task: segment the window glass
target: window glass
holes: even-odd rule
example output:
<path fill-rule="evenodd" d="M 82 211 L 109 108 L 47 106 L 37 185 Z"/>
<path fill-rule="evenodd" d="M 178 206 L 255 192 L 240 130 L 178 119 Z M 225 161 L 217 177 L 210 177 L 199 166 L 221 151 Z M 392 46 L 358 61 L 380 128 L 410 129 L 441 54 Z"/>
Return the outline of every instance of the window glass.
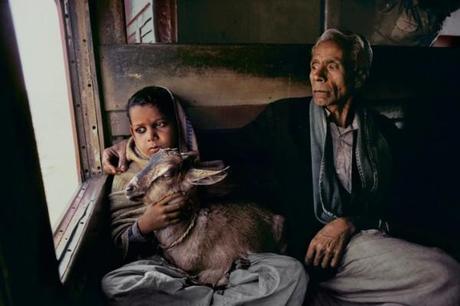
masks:
<path fill-rule="evenodd" d="M 442 29 L 440 33 L 440 35 L 460 36 L 460 9 L 458 9 L 450 14 L 445 20 Z"/>
<path fill-rule="evenodd" d="M 124 0 L 126 33 L 127 43 L 177 43 L 192 44 L 197 43 L 222 44 L 269 43 L 313 43 L 321 32 L 321 9 L 323 0 L 291 0 L 287 1 L 271 0 L 233 0 L 229 1 L 211 0 Z"/>
<path fill-rule="evenodd" d="M 58 225 L 80 183 L 76 142 L 76 135 L 73 120 L 73 111 L 71 106 L 66 73 L 64 52 L 57 7 L 54 0 L 12 0 L 10 3 L 19 50 L 22 67 L 31 113 L 48 207 L 51 224 L 54 230 Z"/>
<path fill-rule="evenodd" d="M 153 4 L 153 0 L 125 0 L 125 16 L 127 39 L 128 43 L 152 43 L 156 42 L 155 38 L 154 19 L 153 11 L 154 9 Z"/>

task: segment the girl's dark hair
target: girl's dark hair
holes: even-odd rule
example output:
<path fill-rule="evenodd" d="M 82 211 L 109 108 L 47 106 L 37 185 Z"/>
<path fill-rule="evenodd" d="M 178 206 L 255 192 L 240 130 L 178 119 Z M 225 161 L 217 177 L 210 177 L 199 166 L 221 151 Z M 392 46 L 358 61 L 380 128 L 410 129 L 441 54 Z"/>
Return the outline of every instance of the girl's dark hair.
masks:
<path fill-rule="evenodd" d="M 138 91 L 129 98 L 127 106 L 127 114 L 130 124 L 131 122 L 130 113 L 130 109 L 135 106 L 142 106 L 149 105 L 157 107 L 160 112 L 166 117 L 171 120 L 175 120 L 175 113 L 173 99 L 170 93 L 165 89 L 161 87 L 151 86 L 142 89 Z"/>

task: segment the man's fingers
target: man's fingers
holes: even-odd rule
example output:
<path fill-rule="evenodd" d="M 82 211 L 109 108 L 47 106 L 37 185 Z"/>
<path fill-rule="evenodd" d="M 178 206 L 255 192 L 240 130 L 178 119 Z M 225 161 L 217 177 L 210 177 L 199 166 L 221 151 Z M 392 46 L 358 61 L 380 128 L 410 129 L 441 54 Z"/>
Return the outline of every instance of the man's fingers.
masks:
<path fill-rule="evenodd" d="M 305 259 L 305 261 L 308 265 L 312 264 L 313 259 L 315 254 L 315 248 L 313 244 L 311 242 L 310 245 L 309 245 Z"/>
<path fill-rule="evenodd" d="M 328 268 L 331 262 L 331 257 L 332 259 L 334 254 L 335 254 L 334 250 L 328 250 L 330 251 L 326 251 L 326 253 L 325 253 L 321 263 L 322 268 L 326 269 L 327 268 Z"/>
<path fill-rule="evenodd" d="M 336 252 L 333 257 L 331 263 L 331 267 L 336 268 L 341 258 L 341 254 L 340 252 Z"/>
<path fill-rule="evenodd" d="M 340 262 L 342 258 L 342 255 L 344 251 L 344 246 L 343 242 L 341 242 L 332 259 L 331 263 L 331 267 L 336 268 Z"/>
<path fill-rule="evenodd" d="M 325 252 L 323 251 L 325 250 L 320 247 L 317 247 L 317 249 L 315 253 L 315 257 L 313 261 L 313 265 L 315 266 L 319 266 L 323 257 Z"/>

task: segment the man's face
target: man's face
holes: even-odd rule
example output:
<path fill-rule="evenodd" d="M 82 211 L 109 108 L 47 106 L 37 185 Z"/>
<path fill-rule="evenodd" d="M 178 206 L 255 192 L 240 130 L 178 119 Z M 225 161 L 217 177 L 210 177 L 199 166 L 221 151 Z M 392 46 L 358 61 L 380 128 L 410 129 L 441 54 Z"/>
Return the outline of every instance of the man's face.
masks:
<path fill-rule="evenodd" d="M 313 49 L 310 67 L 310 73 L 309 77 L 311 82 L 314 101 L 318 106 L 326 107 L 333 112 L 335 108 L 344 104 L 349 100 L 353 88 L 352 77 L 352 72 L 348 70 L 346 55 L 340 46 L 335 41 L 323 41 Z"/>

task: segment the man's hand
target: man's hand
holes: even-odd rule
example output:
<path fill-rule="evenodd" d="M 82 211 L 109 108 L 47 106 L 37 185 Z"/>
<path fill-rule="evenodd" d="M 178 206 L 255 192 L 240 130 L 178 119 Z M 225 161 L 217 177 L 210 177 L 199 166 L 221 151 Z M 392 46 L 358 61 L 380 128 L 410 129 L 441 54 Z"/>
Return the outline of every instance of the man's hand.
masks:
<path fill-rule="evenodd" d="M 182 212 L 187 201 L 183 194 L 177 193 L 168 196 L 158 202 L 150 204 L 147 208 L 142 216 L 138 220 L 138 225 L 140 230 L 142 234 L 147 234 L 153 231 L 161 229 L 165 227 L 176 223 L 180 221 L 182 216 Z"/>
<path fill-rule="evenodd" d="M 313 264 L 315 266 L 321 265 L 322 268 L 337 267 L 341 259 L 346 246 L 356 230 L 355 226 L 346 218 L 337 218 L 324 226 L 315 236 L 310 243 L 305 259 L 305 262 L 309 265 Z"/>
<path fill-rule="evenodd" d="M 127 170 L 127 166 L 126 149 L 127 140 L 122 140 L 124 141 L 119 142 L 108 148 L 104 149 L 102 156 L 102 163 L 103 169 L 106 174 L 110 174 L 112 175 L 123 172 Z"/>

